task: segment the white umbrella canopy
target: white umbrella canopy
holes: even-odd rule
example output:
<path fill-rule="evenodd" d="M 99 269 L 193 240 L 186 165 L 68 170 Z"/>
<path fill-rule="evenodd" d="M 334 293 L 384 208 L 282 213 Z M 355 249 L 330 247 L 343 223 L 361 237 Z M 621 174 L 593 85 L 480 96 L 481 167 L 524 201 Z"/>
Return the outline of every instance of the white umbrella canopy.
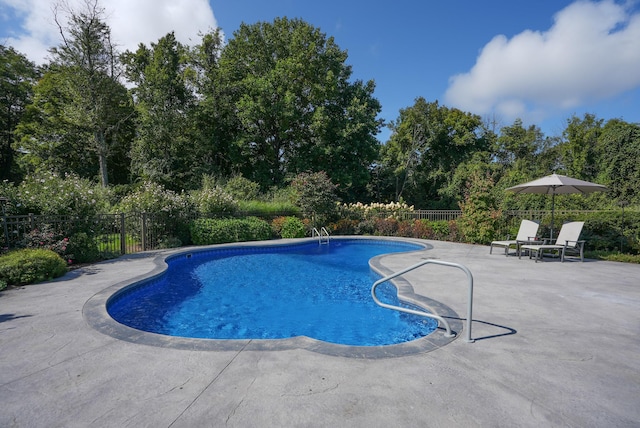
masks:
<path fill-rule="evenodd" d="M 577 194 L 575 193 L 586 194 L 601 191 L 606 191 L 609 189 L 604 186 L 599 184 L 581 180 L 554 173 L 536 180 L 514 186 L 505 190 L 518 194 L 524 193 L 541 194 L 552 194 L 552 210 L 551 233 L 551 239 L 553 239 L 553 228 L 555 204 L 555 194 Z"/>

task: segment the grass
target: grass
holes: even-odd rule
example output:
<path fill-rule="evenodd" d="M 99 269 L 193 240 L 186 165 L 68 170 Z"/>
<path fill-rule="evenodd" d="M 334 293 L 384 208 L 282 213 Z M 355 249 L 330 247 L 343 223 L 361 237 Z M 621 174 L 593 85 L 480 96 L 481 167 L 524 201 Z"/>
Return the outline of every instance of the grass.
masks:
<path fill-rule="evenodd" d="M 118 232 L 113 234 L 109 234 L 101 235 L 97 238 L 97 243 L 99 253 L 105 253 L 118 252 L 119 254 L 121 243 L 121 236 Z M 131 248 L 135 246 L 139 245 L 139 241 L 132 236 L 127 234 L 125 240 L 125 244 L 127 248 Z"/>
<path fill-rule="evenodd" d="M 249 201 L 239 201 L 239 211 L 248 212 L 254 215 L 272 216 L 273 215 L 298 215 L 299 209 L 289 202 L 279 201 L 267 202 L 255 200 Z"/>

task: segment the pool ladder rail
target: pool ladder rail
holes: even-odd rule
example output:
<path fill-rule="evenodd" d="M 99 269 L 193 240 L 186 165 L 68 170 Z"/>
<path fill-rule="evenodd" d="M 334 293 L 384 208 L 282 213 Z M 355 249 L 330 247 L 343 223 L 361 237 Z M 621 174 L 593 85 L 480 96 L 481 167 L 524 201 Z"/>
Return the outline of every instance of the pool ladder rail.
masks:
<path fill-rule="evenodd" d="M 428 259 L 415 264 L 397 272 L 391 274 L 380 279 L 373 284 L 371 291 L 372 296 L 375 303 L 382 307 L 407 313 L 426 317 L 438 320 L 443 325 L 446 330 L 445 337 L 454 337 L 455 333 L 452 332 L 447 320 L 437 314 L 433 314 L 426 312 L 383 303 L 376 297 L 376 290 L 377 286 L 383 283 L 427 264 L 434 264 L 457 268 L 465 272 L 468 280 L 468 298 L 467 315 L 466 342 L 471 343 L 475 341 L 471 336 L 472 311 L 473 301 L 473 277 L 468 268 L 463 265 L 457 263 Z"/>
<path fill-rule="evenodd" d="M 318 241 L 320 245 L 325 244 L 329 244 L 330 239 L 330 235 L 328 231 L 325 227 L 321 227 L 320 231 L 316 228 L 314 227 L 312 231 L 312 238 L 318 237 Z"/>

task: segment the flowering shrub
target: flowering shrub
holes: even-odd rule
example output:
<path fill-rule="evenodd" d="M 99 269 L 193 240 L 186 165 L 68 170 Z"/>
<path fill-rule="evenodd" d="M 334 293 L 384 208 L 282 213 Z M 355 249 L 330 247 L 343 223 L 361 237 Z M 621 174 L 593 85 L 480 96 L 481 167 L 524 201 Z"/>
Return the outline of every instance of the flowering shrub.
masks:
<path fill-rule="evenodd" d="M 33 249 L 45 249 L 53 251 L 59 255 L 70 264 L 72 263 L 74 258 L 69 245 L 69 238 L 62 232 L 56 231 L 51 225 L 43 225 L 41 228 L 32 230 L 24 236 L 20 246 Z"/>
<path fill-rule="evenodd" d="M 118 212 L 129 212 L 166 213 L 172 216 L 180 216 L 188 214 L 192 211 L 192 207 L 188 197 L 183 193 L 179 194 L 170 190 L 165 189 L 161 184 L 146 182 L 139 189 L 123 198 L 117 208 Z"/>
<path fill-rule="evenodd" d="M 85 217 L 93 216 L 97 213 L 106 211 L 108 203 L 108 190 L 102 188 L 96 184 L 72 174 L 67 174 L 63 177 L 53 173 L 41 173 L 26 178 L 18 187 L 11 201 L 11 205 L 15 213 L 29 213 L 49 215 L 64 214 Z"/>
<path fill-rule="evenodd" d="M 207 216 L 213 214 L 232 214 L 236 212 L 238 208 L 238 202 L 228 193 L 219 186 L 212 187 L 206 187 L 200 190 L 194 191 L 190 194 L 192 204 L 197 212 L 202 215 Z"/>
<path fill-rule="evenodd" d="M 403 202 L 379 203 L 363 204 L 360 202 L 355 203 L 344 204 L 338 203 L 338 212 L 341 218 L 348 218 L 358 220 L 363 220 L 381 217 L 400 219 L 404 213 L 412 212 L 414 210 L 414 206 L 410 206 Z"/>

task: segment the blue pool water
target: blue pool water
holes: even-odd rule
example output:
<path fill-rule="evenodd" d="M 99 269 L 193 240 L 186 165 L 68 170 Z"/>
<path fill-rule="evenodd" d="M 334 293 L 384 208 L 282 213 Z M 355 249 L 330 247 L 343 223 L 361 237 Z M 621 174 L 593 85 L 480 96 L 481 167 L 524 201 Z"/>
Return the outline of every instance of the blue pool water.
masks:
<path fill-rule="evenodd" d="M 414 244 L 375 240 L 332 240 L 329 245 L 320 245 L 316 242 L 286 246 L 248 247 L 183 254 L 166 260 L 169 266 L 165 274 L 115 295 L 108 301 L 107 310 L 116 321 L 140 330 L 179 337 L 221 339 L 275 339 L 305 336 L 328 342 L 356 346 L 390 345 L 415 340 L 437 329 L 437 322 L 431 319 L 382 308 L 375 304 L 370 294 L 371 286 L 379 277 L 369 269 L 368 260 L 377 255 L 423 248 Z M 385 282 L 377 290 L 378 296 L 384 303 L 399 304 L 394 286 Z"/>

